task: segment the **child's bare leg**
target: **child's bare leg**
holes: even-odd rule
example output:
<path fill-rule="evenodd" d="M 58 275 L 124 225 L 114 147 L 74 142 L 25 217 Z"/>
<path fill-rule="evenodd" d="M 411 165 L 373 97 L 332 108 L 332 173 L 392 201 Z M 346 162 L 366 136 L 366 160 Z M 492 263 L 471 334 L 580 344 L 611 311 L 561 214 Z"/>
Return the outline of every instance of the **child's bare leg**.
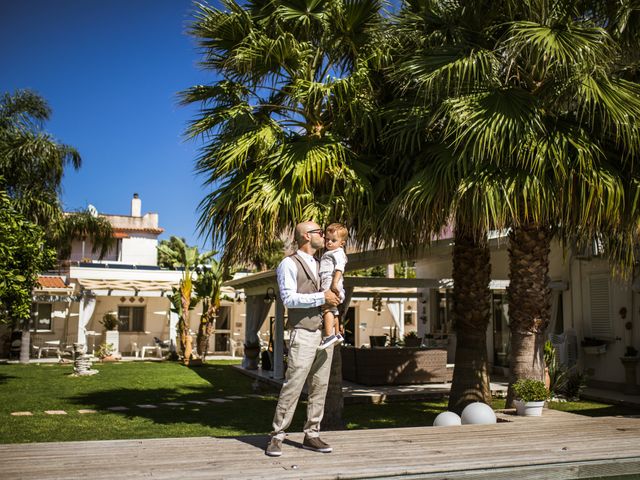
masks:
<path fill-rule="evenodd" d="M 334 334 L 335 324 L 335 318 L 331 311 L 328 310 L 323 313 L 323 323 L 324 335 L 325 337 Z"/>

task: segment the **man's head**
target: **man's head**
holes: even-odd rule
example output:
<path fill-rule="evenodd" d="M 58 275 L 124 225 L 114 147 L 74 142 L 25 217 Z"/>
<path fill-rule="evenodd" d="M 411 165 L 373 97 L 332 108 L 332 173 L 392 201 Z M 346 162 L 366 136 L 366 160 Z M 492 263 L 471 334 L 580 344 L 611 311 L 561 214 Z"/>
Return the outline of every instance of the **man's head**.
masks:
<path fill-rule="evenodd" d="M 324 233 L 321 227 L 314 222 L 302 222 L 297 225 L 295 229 L 295 239 L 300 249 L 303 250 L 310 247 L 314 251 L 324 246 L 324 241 L 323 237 Z"/>
<path fill-rule="evenodd" d="M 325 246 L 327 250 L 334 250 L 344 246 L 348 238 L 348 232 L 347 228 L 343 225 L 339 223 L 334 223 L 329 225 L 326 229 L 325 234 Z"/>

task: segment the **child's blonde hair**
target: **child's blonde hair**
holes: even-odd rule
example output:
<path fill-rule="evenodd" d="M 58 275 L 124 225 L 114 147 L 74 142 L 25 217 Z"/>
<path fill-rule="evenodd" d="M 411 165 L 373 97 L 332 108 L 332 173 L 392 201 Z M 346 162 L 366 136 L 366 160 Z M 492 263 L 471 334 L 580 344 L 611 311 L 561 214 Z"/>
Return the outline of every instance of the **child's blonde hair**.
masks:
<path fill-rule="evenodd" d="M 326 227 L 326 233 L 335 233 L 339 236 L 342 241 L 346 242 L 348 238 L 348 230 L 344 224 L 338 223 L 332 223 Z"/>

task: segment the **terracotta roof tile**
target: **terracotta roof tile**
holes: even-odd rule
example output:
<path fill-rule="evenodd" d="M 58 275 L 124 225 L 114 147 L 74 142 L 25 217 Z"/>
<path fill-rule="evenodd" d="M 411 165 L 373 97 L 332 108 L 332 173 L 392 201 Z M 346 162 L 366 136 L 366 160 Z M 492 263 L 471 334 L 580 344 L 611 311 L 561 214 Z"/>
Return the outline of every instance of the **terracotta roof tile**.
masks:
<path fill-rule="evenodd" d="M 62 278 L 58 277 L 38 276 L 38 282 L 41 288 L 67 288 L 67 286 Z"/>
<path fill-rule="evenodd" d="M 145 228 L 125 227 L 115 227 L 113 228 L 114 232 L 138 232 L 153 233 L 157 233 L 159 234 L 164 232 L 164 228 Z"/>

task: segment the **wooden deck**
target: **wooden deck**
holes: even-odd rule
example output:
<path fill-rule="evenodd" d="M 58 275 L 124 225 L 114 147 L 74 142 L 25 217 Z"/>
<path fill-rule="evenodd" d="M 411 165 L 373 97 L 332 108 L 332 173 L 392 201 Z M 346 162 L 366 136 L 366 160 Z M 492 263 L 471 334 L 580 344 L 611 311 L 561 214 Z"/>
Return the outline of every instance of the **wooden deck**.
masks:
<path fill-rule="evenodd" d="M 640 419 L 616 417 L 593 418 L 545 410 L 542 417 L 530 418 L 501 414 L 498 418 L 511 420 L 494 425 L 325 432 L 322 437 L 334 447 L 333 454 L 321 454 L 301 449 L 302 433 L 291 433 L 285 443 L 283 457 L 271 458 L 263 454 L 266 436 L 224 438 L 182 438 L 0 445 L 0 479 L 137 479 L 141 478 L 170 479 L 300 478 L 309 479 L 351 478 L 500 479 L 566 479 L 614 476 L 629 478 L 640 473 Z"/>

